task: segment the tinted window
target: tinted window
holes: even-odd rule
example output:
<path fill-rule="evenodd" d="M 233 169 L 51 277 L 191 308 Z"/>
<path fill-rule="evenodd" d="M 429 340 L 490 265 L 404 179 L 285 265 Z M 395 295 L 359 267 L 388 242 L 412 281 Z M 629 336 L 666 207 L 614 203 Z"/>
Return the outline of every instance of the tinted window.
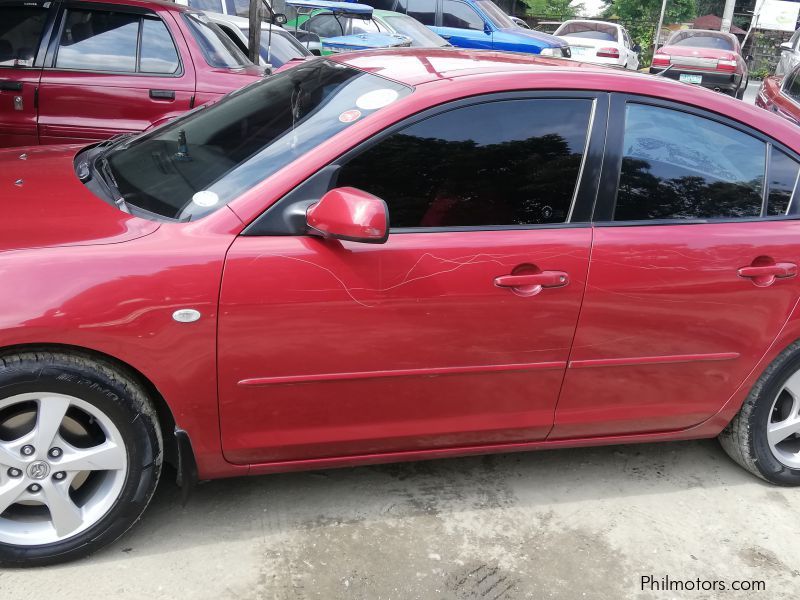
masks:
<path fill-rule="evenodd" d="M 791 98 L 797 101 L 800 101 L 800 67 L 786 77 L 790 78 L 789 79 L 785 88 L 785 93 Z"/>
<path fill-rule="evenodd" d="M 285 32 L 272 31 L 271 41 L 269 31 L 262 30 L 261 43 L 261 56 L 269 63 L 275 67 L 279 67 L 291 60 L 297 58 L 303 58 L 311 55 L 294 37 Z M 247 29 L 245 33 L 247 36 Z"/>
<path fill-rule="evenodd" d="M 382 109 L 376 106 L 354 110 L 354 100 L 374 92 L 388 104 L 412 92 L 409 88 L 369 73 L 319 59 L 271 76 L 232 93 L 213 105 L 178 118 L 168 124 L 137 137 L 123 148 L 112 148 L 108 157 L 111 174 L 127 204 L 171 218 L 197 218 L 217 209 L 338 133 Z"/>
<path fill-rule="evenodd" d="M 140 16 L 103 11 L 69 10 L 66 22 L 59 45 L 55 66 L 59 68 L 101 71 L 128 72 L 135 72 L 136 68 L 137 44 Z"/>
<path fill-rule="evenodd" d="M 464 3 L 456 0 L 444 0 L 443 5 L 442 26 L 447 27 L 482 31 L 484 28 L 484 24 L 483 20 L 471 7 Z"/>
<path fill-rule="evenodd" d="M 414 19 L 403 15 L 393 15 L 384 18 L 385 22 L 396 32 L 410 37 L 412 41 L 412 46 L 419 47 L 435 47 L 444 46 L 449 43 L 431 30 Z"/>
<path fill-rule="evenodd" d="M 410 16 L 416 19 L 426 26 L 435 26 L 435 19 L 436 5 L 435 0 L 399 0 L 397 12 L 405 12 Z"/>
<path fill-rule="evenodd" d="M 760 216 L 761 210 L 766 148 L 765 144 L 742 132 L 710 120 L 674 110 L 634 104 L 627 106 L 622 167 L 614 219 L 618 221 L 653 219 L 702 219 Z"/>
<path fill-rule="evenodd" d="M 312 17 L 301 26 L 303 30 L 315 33 L 322 38 L 338 37 L 344 35 L 343 29 L 346 24 L 346 19 L 337 19 L 337 17 L 331 14 L 320 14 Z"/>
<path fill-rule="evenodd" d="M 393 10 L 395 0 L 370 0 L 369 5 L 376 9 L 389 11 Z"/>
<path fill-rule="evenodd" d="M 769 174 L 769 192 L 767 210 L 767 215 L 781 215 L 786 213 L 798 180 L 798 174 L 800 170 L 800 165 L 784 153 L 773 147 L 771 155 Z"/>
<path fill-rule="evenodd" d="M 543 99 L 492 102 L 456 109 L 431 117 L 391 135 L 349 162 L 340 172 L 337 185 L 357 187 L 383 198 L 388 204 L 392 227 L 428 227 L 518 225 L 564 222 L 569 214 L 585 145 L 592 102 L 588 100 L 555 100 Z"/>
<path fill-rule="evenodd" d="M 734 51 L 734 44 L 729 40 L 721 37 L 711 36 L 701 36 L 697 35 L 693 36 L 680 38 L 668 41 L 668 45 L 704 48 L 711 48 L 721 50 Z"/>
<path fill-rule="evenodd" d="M 167 74 L 175 73 L 179 67 L 179 61 L 176 49 L 170 34 L 166 26 L 162 21 L 155 19 L 143 19 L 140 58 L 140 71 L 148 73 Z"/>
<path fill-rule="evenodd" d="M 498 28 L 510 28 L 516 26 L 509 16 L 500 9 L 495 3 L 490 0 L 476 0 L 476 4 Z"/>
<path fill-rule="evenodd" d="M 32 66 L 39 43 L 47 12 L 46 9 L 31 7 L 0 7 L 0 66 Z"/>
<path fill-rule="evenodd" d="M 236 68 L 250 64 L 248 60 L 231 39 L 214 24 L 209 21 L 205 15 L 192 13 L 193 14 L 183 14 L 195 39 L 199 46 L 206 61 L 210 66 L 218 68 Z"/>
<path fill-rule="evenodd" d="M 371 19 L 366 20 L 358 18 L 349 19 L 350 29 L 351 27 L 350 33 L 355 34 L 380 32 L 381 30 L 375 21 Z M 386 30 L 384 27 L 384 33 Z"/>
<path fill-rule="evenodd" d="M 222 0 L 189 0 L 188 5 L 193 8 L 200 10 L 207 10 L 213 12 L 220 13 L 224 13 L 223 8 Z"/>

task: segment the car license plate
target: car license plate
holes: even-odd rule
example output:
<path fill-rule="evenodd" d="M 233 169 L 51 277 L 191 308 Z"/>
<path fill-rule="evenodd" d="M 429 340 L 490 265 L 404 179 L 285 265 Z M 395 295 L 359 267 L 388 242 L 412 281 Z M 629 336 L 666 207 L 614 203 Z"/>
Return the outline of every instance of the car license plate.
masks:
<path fill-rule="evenodd" d="M 702 75 L 686 74 L 680 74 L 679 79 L 682 82 L 692 84 L 702 84 Z"/>
<path fill-rule="evenodd" d="M 575 46 L 571 46 L 571 54 L 573 58 L 587 56 L 589 48 L 585 47 Z"/>

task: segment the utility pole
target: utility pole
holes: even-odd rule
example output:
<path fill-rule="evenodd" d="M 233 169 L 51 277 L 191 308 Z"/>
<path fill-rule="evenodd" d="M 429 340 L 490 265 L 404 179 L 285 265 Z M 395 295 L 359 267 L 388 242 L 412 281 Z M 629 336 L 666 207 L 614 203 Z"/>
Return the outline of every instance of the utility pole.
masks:
<path fill-rule="evenodd" d="M 658 23 L 654 40 L 653 50 L 654 54 L 658 50 L 661 31 L 663 24 L 667 2 L 667 0 L 662 0 L 662 4 L 661 8 L 660 17 Z"/>
<path fill-rule="evenodd" d="M 726 0 L 722 18 L 721 27 L 721 32 L 730 32 L 735 6 L 735 0 Z"/>
<path fill-rule="evenodd" d="M 249 58 L 254 64 L 259 65 L 261 35 L 261 26 L 262 0 L 250 0 L 249 5 L 249 29 L 248 42 Z"/>

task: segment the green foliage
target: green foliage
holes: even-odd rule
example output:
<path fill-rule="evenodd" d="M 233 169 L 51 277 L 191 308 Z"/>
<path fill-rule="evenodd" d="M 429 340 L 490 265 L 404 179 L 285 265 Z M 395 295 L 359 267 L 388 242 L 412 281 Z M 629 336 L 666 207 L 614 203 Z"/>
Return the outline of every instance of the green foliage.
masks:
<path fill-rule="evenodd" d="M 661 0 L 609 0 L 602 17 L 618 19 L 628 30 L 631 36 L 642 48 L 642 64 L 647 64 L 651 56 L 656 26 L 660 15 L 661 5 Z M 664 24 L 692 21 L 697 15 L 697 2 L 702 0 L 668 0 L 664 20 Z"/>
<path fill-rule="evenodd" d="M 555 19 L 561 19 L 565 20 L 579 15 L 583 9 L 583 4 L 579 3 L 572 4 L 572 0 L 523 0 L 527 7 L 526 14 L 542 17 L 549 17 Z"/>

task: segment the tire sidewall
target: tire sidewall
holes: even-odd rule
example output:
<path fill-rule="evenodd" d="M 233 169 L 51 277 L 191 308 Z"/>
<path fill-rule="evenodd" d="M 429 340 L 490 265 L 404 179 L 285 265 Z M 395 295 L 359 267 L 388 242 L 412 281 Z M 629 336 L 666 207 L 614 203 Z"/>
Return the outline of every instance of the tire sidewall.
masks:
<path fill-rule="evenodd" d="M 0 543 L 0 563 L 9 566 L 34 566 L 69 560 L 89 553 L 121 536 L 138 519 L 152 496 L 160 471 L 161 451 L 157 431 L 158 425 L 149 413 L 138 409 L 130 390 L 115 377 L 110 377 L 104 368 L 88 369 L 83 365 L 67 360 L 48 360 L 44 362 L 24 359 L 0 369 L 0 399 L 24 393 L 54 393 L 72 396 L 88 402 L 106 415 L 116 426 L 125 444 L 127 471 L 122 488 L 113 505 L 103 517 L 90 527 L 72 538 L 44 545 L 23 546 Z"/>

